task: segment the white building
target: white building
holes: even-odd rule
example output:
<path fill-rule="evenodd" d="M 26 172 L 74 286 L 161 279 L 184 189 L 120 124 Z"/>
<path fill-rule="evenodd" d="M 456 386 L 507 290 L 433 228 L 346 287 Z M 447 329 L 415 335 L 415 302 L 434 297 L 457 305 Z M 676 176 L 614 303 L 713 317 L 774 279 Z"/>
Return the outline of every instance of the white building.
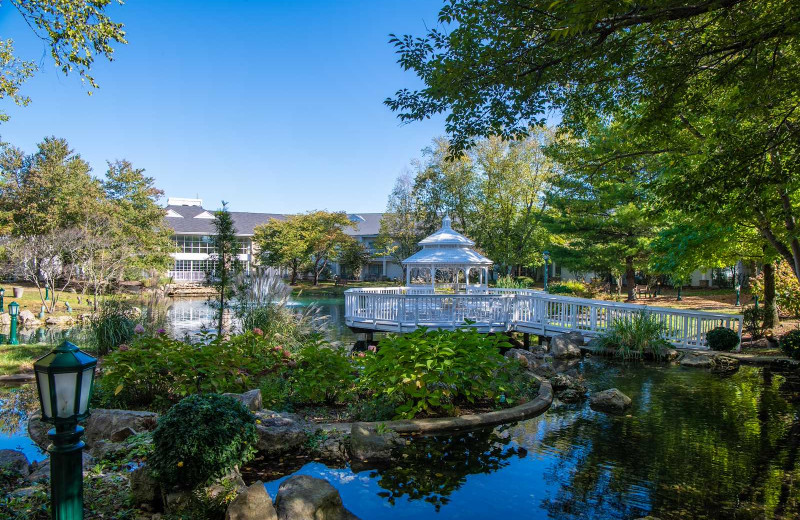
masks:
<path fill-rule="evenodd" d="M 177 198 L 169 197 L 166 209 L 165 223 L 174 231 L 172 239 L 178 251 L 172 253 L 175 262 L 168 274 L 176 283 L 203 282 L 210 265 L 213 248 L 211 237 L 215 234 L 213 210 L 203 208 L 201 199 Z M 374 244 L 380 229 L 381 213 L 348 214 L 353 226 L 344 231 L 365 245 L 372 253 L 372 258 L 369 264 L 360 274 L 363 279 L 402 279 L 402 267 L 387 257 L 377 255 Z M 230 211 L 239 240 L 239 259 L 248 271 L 257 263 L 257 252 L 254 248 L 252 240 L 255 228 L 274 219 L 285 220 L 286 214 L 238 212 Z M 332 264 L 331 269 L 335 275 L 345 275 L 337 264 Z"/>

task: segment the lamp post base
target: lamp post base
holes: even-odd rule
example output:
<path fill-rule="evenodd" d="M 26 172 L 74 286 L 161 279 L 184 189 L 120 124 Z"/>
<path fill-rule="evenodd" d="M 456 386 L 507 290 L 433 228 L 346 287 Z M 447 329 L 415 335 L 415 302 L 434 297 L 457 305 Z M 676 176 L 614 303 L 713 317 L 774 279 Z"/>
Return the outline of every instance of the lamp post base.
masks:
<path fill-rule="evenodd" d="M 85 444 L 81 439 L 85 429 L 79 425 L 62 432 L 52 428 L 47 434 L 53 443 L 47 448 L 50 455 L 51 487 L 51 520 L 83 520 L 83 499 L 82 452 Z"/>

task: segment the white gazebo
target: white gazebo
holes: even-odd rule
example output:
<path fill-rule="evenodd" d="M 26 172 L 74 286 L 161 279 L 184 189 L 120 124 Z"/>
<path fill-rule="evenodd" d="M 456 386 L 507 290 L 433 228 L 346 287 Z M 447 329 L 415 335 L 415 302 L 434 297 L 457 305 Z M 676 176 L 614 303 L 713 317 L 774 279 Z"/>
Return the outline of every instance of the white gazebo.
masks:
<path fill-rule="evenodd" d="M 449 273 L 455 290 L 459 290 L 461 274 L 463 275 L 465 291 L 470 288 L 470 275 L 473 269 L 477 271 L 477 283 L 472 287 L 486 287 L 488 280 L 488 270 L 494 263 L 474 249 L 475 242 L 452 229 L 450 217 L 444 216 L 441 229 L 419 242 L 422 249 L 402 262 L 406 269 L 406 286 L 425 286 L 430 285 L 435 291 L 437 271 L 445 271 Z M 429 282 L 412 284 L 412 280 L 419 278 L 420 273 L 426 273 L 430 278 Z M 412 272 L 415 268 L 417 272 L 417 277 L 412 277 Z"/>

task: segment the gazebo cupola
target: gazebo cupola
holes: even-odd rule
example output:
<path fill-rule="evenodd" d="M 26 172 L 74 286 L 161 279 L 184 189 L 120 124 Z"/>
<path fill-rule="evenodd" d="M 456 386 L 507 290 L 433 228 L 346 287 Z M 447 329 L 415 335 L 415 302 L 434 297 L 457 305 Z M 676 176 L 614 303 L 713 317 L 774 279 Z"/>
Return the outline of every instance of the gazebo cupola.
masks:
<path fill-rule="evenodd" d="M 406 269 L 406 285 L 411 287 L 412 280 L 418 282 L 412 285 L 429 285 L 435 289 L 437 277 L 437 273 L 442 274 L 447 273 L 449 280 L 443 283 L 452 283 L 457 290 L 460 286 L 463 275 L 464 287 L 468 289 L 471 272 L 475 269 L 477 276 L 477 283 L 472 286 L 486 286 L 488 279 L 488 269 L 492 266 L 493 262 L 475 250 L 473 241 L 452 229 L 450 217 L 444 216 L 441 229 L 419 242 L 422 249 L 402 262 Z M 424 280 L 423 284 L 417 281 Z"/>

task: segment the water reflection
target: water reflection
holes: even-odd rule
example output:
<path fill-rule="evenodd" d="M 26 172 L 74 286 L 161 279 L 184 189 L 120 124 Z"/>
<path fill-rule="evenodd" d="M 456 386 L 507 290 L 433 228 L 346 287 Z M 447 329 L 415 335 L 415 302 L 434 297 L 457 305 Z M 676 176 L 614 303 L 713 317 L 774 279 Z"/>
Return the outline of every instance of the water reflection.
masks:
<path fill-rule="evenodd" d="M 800 516 L 800 422 L 797 398 L 800 381 L 798 374 L 778 373 L 747 366 L 728 376 L 690 369 L 590 360 L 580 366 L 592 391 L 616 386 L 634 400 L 628 416 L 612 416 L 593 411 L 586 405 L 555 405 L 546 414 L 508 428 L 445 439 L 429 438 L 404 447 L 396 465 L 369 471 L 330 469 L 315 463 L 299 471 L 332 479 L 353 512 L 363 518 L 541 518 L 564 519 L 608 518 L 630 519 L 650 514 L 663 519 L 683 518 L 786 519 Z M 277 491 L 277 481 L 267 484 L 268 491 Z"/>

